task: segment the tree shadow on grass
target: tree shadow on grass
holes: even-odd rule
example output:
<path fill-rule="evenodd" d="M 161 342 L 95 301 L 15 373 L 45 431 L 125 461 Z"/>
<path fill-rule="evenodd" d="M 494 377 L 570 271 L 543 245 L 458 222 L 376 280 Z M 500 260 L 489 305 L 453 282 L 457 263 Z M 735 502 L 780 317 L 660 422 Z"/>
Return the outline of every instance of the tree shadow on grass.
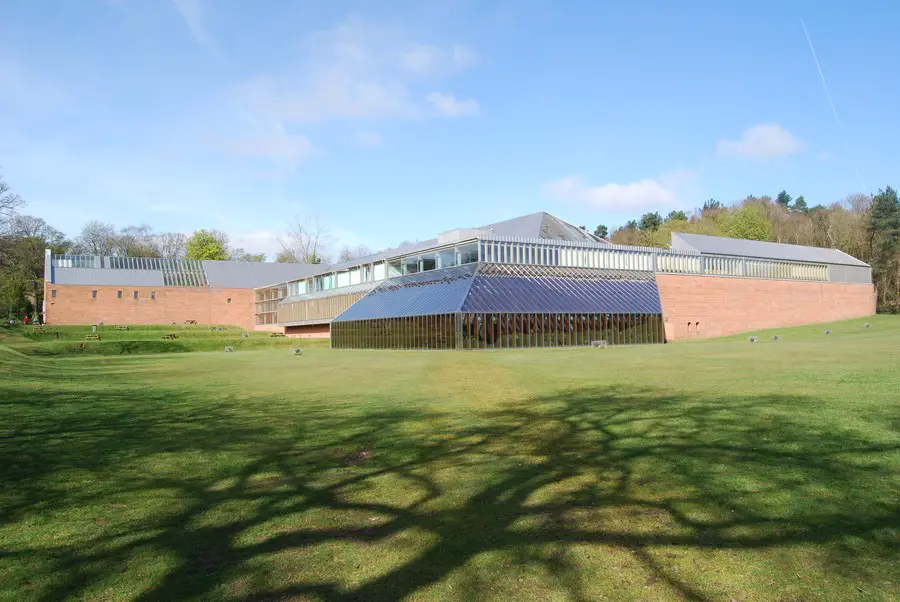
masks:
<path fill-rule="evenodd" d="M 97 584 L 136 569 L 128 561 L 139 553 L 161 554 L 172 561 L 137 591 L 141 601 L 191 598 L 365 600 L 397 600 L 411 595 L 447 597 L 442 585 L 453 578 L 466 589 L 456 598 L 519 597 L 500 576 L 479 574 L 479 564 L 501 557 L 540 576 L 540 585 L 574 600 L 592 599 L 597 576 L 583 575 L 583 552 L 626 555 L 662 594 L 703 601 L 722 594 L 698 572 L 675 571 L 667 558 L 707 551 L 789 550 L 801 544 L 821 545 L 827 569 L 863 580 L 885 579 L 872 560 L 900 559 L 897 549 L 896 465 L 887 461 L 900 444 L 862 438 L 858 433 L 814 426 L 801 418 L 813 401 L 797 397 L 697 399 L 646 389 L 578 389 L 474 413 L 413 410 L 381 411 L 314 409 L 290 425 L 247 419 L 236 403 L 191 403 L 163 393 L 141 393 L 125 404 L 93 397 L 93 403 L 117 410 L 90 414 L 42 429 L 6 431 L 0 442 L 4 456 L 27 453 L 29 461 L 4 474 L 2 483 L 22 492 L 3 509 L 6 527 L 33 514 L 162 492 L 179 502 L 80 542 L 59 545 L 23 546 L 3 552 L 7 562 L 36 563 L 57 577 L 38 596 L 48 601 L 87 593 Z M 105 484 L 101 490 L 49 486 L 55 477 L 86 468 Z M 155 471 L 154 459 L 191 457 L 200 464 Z M 59 393 L 44 400 L 48 407 L 73 401 Z"/>

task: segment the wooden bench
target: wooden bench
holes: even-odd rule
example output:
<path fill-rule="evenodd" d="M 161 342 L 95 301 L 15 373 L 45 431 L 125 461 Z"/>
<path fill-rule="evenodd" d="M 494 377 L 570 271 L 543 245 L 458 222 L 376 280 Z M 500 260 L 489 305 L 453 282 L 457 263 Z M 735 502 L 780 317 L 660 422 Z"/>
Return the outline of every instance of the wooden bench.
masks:
<path fill-rule="evenodd" d="M 198 321 L 194 320 L 185 320 L 184 324 L 185 323 L 187 325 L 196 325 Z"/>
<path fill-rule="evenodd" d="M 130 328 L 126 325 L 119 325 L 121 326 L 116 326 L 116 330 L 119 331 L 128 331 L 129 329 Z"/>
<path fill-rule="evenodd" d="M 100 341 L 101 339 L 100 335 L 98 334 L 87 334 L 89 335 L 85 335 L 84 340 L 89 341 Z"/>
<path fill-rule="evenodd" d="M 283 337 L 286 335 L 283 333 L 273 332 L 268 336 L 273 337 Z"/>
<path fill-rule="evenodd" d="M 172 340 L 176 339 L 179 337 L 175 334 L 167 334 L 162 336 L 163 339 Z"/>

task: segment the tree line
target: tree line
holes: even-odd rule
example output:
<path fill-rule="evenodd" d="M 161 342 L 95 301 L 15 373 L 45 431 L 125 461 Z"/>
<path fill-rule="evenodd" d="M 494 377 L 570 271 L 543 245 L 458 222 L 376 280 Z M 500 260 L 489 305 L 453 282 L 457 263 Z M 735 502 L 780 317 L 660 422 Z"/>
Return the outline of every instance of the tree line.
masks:
<path fill-rule="evenodd" d="M 855 194 L 828 206 L 820 204 L 810 207 L 802 194 L 795 198 L 785 191 L 781 191 L 773 198 L 769 196 L 750 196 L 729 206 L 711 198 L 694 211 L 674 210 L 664 216 L 657 212 L 648 212 L 610 232 L 604 224 L 596 227 L 594 234 L 617 244 L 668 248 L 672 232 L 703 234 L 837 249 L 871 264 L 873 272 L 873 281 L 877 288 L 879 311 L 900 313 L 900 202 L 896 191 L 889 186 L 874 195 Z"/>
<path fill-rule="evenodd" d="M 213 229 L 200 229 L 189 235 L 178 232 L 155 232 L 149 225 L 136 225 L 119 228 L 112 224 L 96 220 L 87 222 L 73 239 L 40 218 L 19 212 L 26 206 L 25 199 L 14 193 L 0 174 L 0 313 L 10 318 L 35 317 L 40 313 L 43 300 L 44 252 L 47 247 L 55 254 L 71 254 L 172 259 L 223 260 L 261 262 L 266 260 L 265 253 L 254 253 L 232 245 L 228 233 Z M 279 262 L 328 264 L 334 261 L 344 261 L 371 253 L 365 246 L 340 248 L 333 256 L 329 251 L 331 239 L 327 228 L 316 218 L 298 219 L 280 241 L 281 250 L 274 259 Z"/>

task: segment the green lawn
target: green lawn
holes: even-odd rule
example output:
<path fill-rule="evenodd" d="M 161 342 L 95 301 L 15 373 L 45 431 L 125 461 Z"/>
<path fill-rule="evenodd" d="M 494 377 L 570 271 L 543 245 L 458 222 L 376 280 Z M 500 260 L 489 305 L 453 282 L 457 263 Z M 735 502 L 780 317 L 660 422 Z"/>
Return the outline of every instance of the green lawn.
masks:
<path fill-rule="evenodd" d="M 112 325 L 100 326 L 96 332 L 89 326 L 49 326 L 43 327 L 21 326 L 8 330 L 0 330 L 0 343 L 26 355 L 49 357 L 65 355 L 138 355 L 200 351 L 223 351 L 225 346 L 233 347 L 235 352 L 271 348 L 287 348 L 291 346 L 314 347 L 328 347 L 328 341 L 324 339 L 305 339 L 299 342 L 295 339 L 272 337 L 269 332 L 247 332 L 235 326 L 131 326 L 123 332 Z M 99 340 L 87 340 L 95 335 Z"/>
<path fill-rule="evenodd" d="M 756 345 L 745 337 L 644 347 L 454 352 L 354 352 L 312 348 L 299 358 L 280 350 L 108 356 L 72 353 L 58 358 L 24 354 L 9 333 L 0 343 L 0 600 L 230 600 L 595 600 L 900 600 L 900 318 L 886 316 L 834 325 L 762 333 Z"/>

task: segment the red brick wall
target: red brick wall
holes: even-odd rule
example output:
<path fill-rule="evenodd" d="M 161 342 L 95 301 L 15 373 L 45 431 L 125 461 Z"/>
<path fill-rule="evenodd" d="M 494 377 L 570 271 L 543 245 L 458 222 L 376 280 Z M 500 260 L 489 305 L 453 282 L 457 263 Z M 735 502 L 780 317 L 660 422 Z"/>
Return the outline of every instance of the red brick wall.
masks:
<path fill-rule="evenodd" d="M 249 289 L 221 289 L 166 287 L 104 286 L 61 285 L 50 283 L 45 286 L 46 311 L 45 321 L 50 324 L 95 324 L 101 322 L 108 324 L 144 325 L 183 323 L 188 320 L 195 320 L 201 324 L 235 325 L 248 329 L 255 327 L 255 292 Z M 92 298 L 92 290 L 97 290 L 97 299 Z M 120 300 L 116 295 L 120 289 L 123 295 Z M 151 293 L 155 291 L 157 299 L 151 299 Z M 133 296 L 135 291 L 139 292 L 137 301 Z M 56 290 L 56 298 L 52 297 L 51 290 Z"/>
<path fill-rule="evenodd" d="M 875 292 L 872 284 L 819 283 L 798 281 L 659 274 L 657 278 L 666 326 L 667 339 L 673 340 L 696 337 L 701 338 L 722 336 L 759 329 L 777 328 L 842 320 L 867 316 L 875 313 Z"/>

